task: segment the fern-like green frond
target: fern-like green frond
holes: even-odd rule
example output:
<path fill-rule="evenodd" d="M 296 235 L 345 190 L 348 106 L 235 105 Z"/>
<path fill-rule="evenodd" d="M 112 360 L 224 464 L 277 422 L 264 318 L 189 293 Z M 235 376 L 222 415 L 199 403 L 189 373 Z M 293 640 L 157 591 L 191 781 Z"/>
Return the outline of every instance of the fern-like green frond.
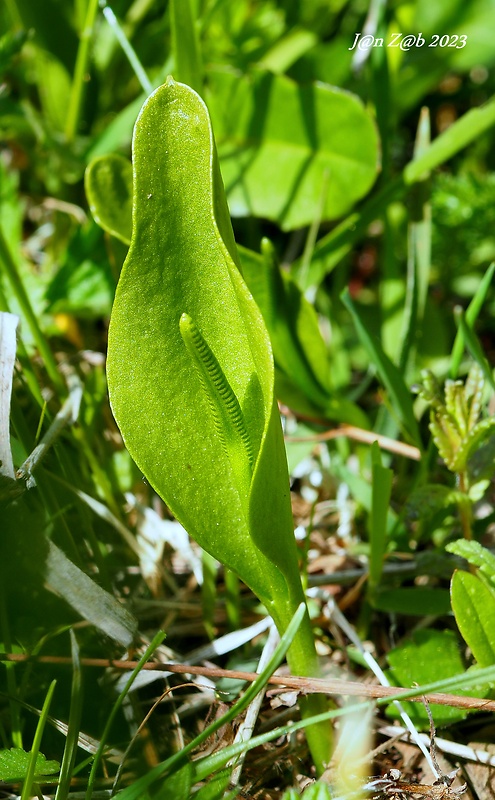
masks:
<path fill-rule="evenodd" d="M 187 313 L 183 313 L 179 322 L 181 336 L 196 368 L 210 408 L 217 433 L 228 457 L 240 488 L 247 493 L 251 478 L 254 459 L 252 444 L 239 401 L 217 359 L 196 324 Z"/>

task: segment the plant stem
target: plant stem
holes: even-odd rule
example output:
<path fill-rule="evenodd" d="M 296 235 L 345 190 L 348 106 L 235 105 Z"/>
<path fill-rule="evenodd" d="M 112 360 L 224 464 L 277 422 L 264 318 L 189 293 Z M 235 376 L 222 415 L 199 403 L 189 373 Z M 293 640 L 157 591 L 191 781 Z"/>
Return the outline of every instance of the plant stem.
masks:
<path fill-rule="evenodd" d="M 229 629 L 236 632 L 241 626 L 240 603 L 240 589 L 238 576 L 232 570 L 225 568 L 224 574 L 226 597 L 226 610 Z"/>
<path fill-rule="evenodd" d="M 98 9 L 98 0 L 89 0 L 83 29 L 80 35 L 80 41 L 77 54 L 66 122 L 65 133 L 66 139 L 69 143 L 74 139 L 77 129 L 80 115 L 83 96 L 83 91 L 89 59 L 89 47 L 93 32 L 94 24 Z"/>
<path fill-rule="evenodd" d="M 304 677 L 318 677 L 319 670 L 314 638 L 308 611 L 306 612 L 286 656 L 292 674 Z M 322 774 L 330 761 L 333 749 L 333 731 L 331 722 L 325 721 L 306 728 L 306 738 L 318 776 Z M 316 694 L 299 697 L 299 706 L 302 720 L 328 711 L 329 701 L 324 695 Z M 286 628 L 300 602 L 306 602 L 301 587 L 290 600 L 288 606 L 288 613 L 284 613 L 281 620 L 278 613 L 272 615 L 281 635 Z"/>
<path fill-rule="evenodd" d="M 458 503 L 459 512 L 463 534 L 464 538 L 469 541 L 473 539 L 472 530 L 472 510 L 471 501 L 468 494 L 469 486 L 467 475 L 465 471 L 458 473 L 457 478 L 460 491 L 463 493 L 464 497 L 462 501 Z"/>

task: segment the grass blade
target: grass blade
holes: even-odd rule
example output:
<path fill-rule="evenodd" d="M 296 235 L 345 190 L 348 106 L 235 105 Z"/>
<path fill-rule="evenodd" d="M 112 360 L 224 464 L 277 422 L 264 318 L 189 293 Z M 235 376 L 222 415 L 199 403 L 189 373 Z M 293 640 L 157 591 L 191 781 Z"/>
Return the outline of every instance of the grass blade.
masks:
<path fill-rule="evenodd" d="M 27 292 L 19 274 L 18 268 L 0 225 L 0 265 L 5 273 L 21 310 L 44 362 L 46 370 L 59 396 L 63 397 L 66 393 L 65 385 L 58 369 L 57 363 L 38 321 Z"/>
<path fill-rule="evenodd" d="M 466 321 L 464 311 L 459 307 L 454 308 L 454 314 L 457 325 L 462 334 L 465 343 L 471 355 L 475 361 L 481 368 L 485 376 L 491 387 L 495 390 L 495 381 L 493 377 L 492 370 L 488 362 L 478 338 L 473 329 Z"/>
<path fill-rule="evenodd" d="M 492 97 L 488 102 L 477 108 L 471 109 L 434 140 L 428 149 L 418 158 L 410 162 L 404 170 L 404 182 L 409 185 L 423 179 L 425 174 L 444 163 L 461 150 L 476 139 L 495 124 L 495 98 Z"/>
<path fill-rule="evenodd" d="M 112 29 L 114 34 L 129 62 L 142 88 L 148 95 L 151 94 L 154 88 L 145 71 L 135 51 L 118 21 L 112 9 L 105 4 L 102 10 L 106 20 Z"/>
<path fill-rule="evenodd" d="M 80 34 L 80 38 L 69 100 L 65 129 L 65 137 L 68 142 L 72 142 L 76 135 L 81 111 L 86 80 L 86 75 L 90 58 L 90 44 L 93 34 L 94 26 L 98 10 L 98 0 L 89 0 L 83 27 Z"/>
<path fill-rule="evenodd" d="M 492 263 L 487 270 L 476 291 L 465 313 L 465 322 L 469 328 L 472 328 L 477 319 L 485 300 L 492 281 L 495 270 L 495 263 Z M 457 333 L 451 355 L 451 364 L 449 372 L 449 376 L 453 379 L 457 378 L 464 348 L 464 335 L 463 330 L 459 327 Z"/>
<path fill-rule="evenodd" d="M 137 675 L 141 671 L 142 667 L 154 651 L 161 643 L 166 635 L 163 631 L 159 631 L 154 637 L 136 667 L 132 672 L 126 684 L 117 699 L 107 720 L 91 770 L 86 793 L 86 800 L 91 800 L 96 774 L 104 752 L 111 728 L 114 720 Z"/>
<path fill-rule="evenodd" d="M 175 66 L 174 77 L 177 81 L 187 84 L 199 94 L 203 95 L 203 67 L 199 40 L 196 28 L 191 0 L 170 0 L 170 17 L 172 41 L 172 48 Z"/>
<path fill-rule="evenodd" d="M 59 782 L 54 800 L 67 800 L 69 794 L 78 745 L 83 699 L 81 669 L 78 643 L 72 628 L 70 632 L 71 642 L 71 652 L 73 668 L 69 722 L 68 726 L 65 746 L 61 766 Z"/>
<path fill-rule="evenodd" d="M 30 754 L 30 758 L 26 777 L 22 787 L 21 800 L 29 800 L 32 795 L 32 788 L 35 778 L 37 761 L 44 729 L 47 719 L 52 697 L 56 684 L 55 680 L 50 684 L 43 706 L 40 718 L 37 725 L 32 747 Z"/>
<path fill-rule="evenodd" d="M 399 361 L 399 368 L 404 375 L 409 364 L 413 361 L 416 348 L 418 333 L 424 314 L 429 282 L 431 263 L 431 209 L 429 201 L 429 184 L 425 182 L 419 185 L 414 216 L 409 226 L 408 258 L 407 269 L 406 294 Z M 420 115 L 415 146 L 414 158 L 419 159 L 428 148 L 430 143 L 430 118 L 428 108 L 423 108 Z"/>
<path fill-rule="evenodd" d="M 393 474 L 392 470 L 383 466 L 381 462 L 380 450 L 377 441 L 371 447 L 372 463 L 372 502 L 370 520 L 370 539 L 369 586 L 371 592 L 377 587 L 380 581 L 383 568 L 383 560 L 385 552 L 387 539 L 387 520 L 392 486 Z"/>
<path fill-rule="evenodd" d="M 350 296 L 347 288 L 341 296 L 341 300 L 352 316 L 360 341 L 367 350 L 371 362 L 375 367 L 382 382 L 389 394 L 396 412 L 404 428 L 417 446 L 422 448 L 418 425 L 414 415 L 411 395 L 404 382 L 403 377 L 399 370 L 388 357 L 383 350 L 380 343 L 370 334 Z"/>
<path fill-rule="evenodd" d="M 194 780 L 197 782 L 205 779 L 216 771 L 223 768 L 227 762 L 250 750 L 274 740 L 310 726 L 331 720 L 351 713 L 355 706 L 348 706 L 344 708 L 334 709 L 327 712 L 293 723 L 273 729 L 266 733 L 257 736 L 248 741 L 235 744 L 224 748 L 218 752 L 196 762 Z M 364 704 L 364 708 L 368 708 L 370 704 Z"/>

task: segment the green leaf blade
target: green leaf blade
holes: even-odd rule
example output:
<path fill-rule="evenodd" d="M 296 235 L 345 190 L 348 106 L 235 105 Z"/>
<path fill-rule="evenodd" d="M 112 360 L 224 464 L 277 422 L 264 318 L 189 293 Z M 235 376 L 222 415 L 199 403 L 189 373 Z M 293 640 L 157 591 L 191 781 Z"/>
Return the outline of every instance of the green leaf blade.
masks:
<path fill-rule="evenodd" d="M 243 216 L 252 214 L 278 222 L 285 231 L 311 223 L 317 212 L 327 174 L 329 185 L 321 219 L 334 219 L 349 211 L 353 204 L 369 190 L 376 177 L 378 165 L 378 136 L 373 122 L 359 99 L 350 93 L 322 84 L 298 85 L 285 76 L 261 72 L 243 78 L 238 73 L 217 70 L 209 73 L 208 102 L 217 139 L 222 170 L 232 216 Z"/>
<path fill-rule="evenodd" d="M 411 640 L 402 643 L 387 654 L 388 661 L 391 668 L 387 676 L 393 678 L 392 683 L 399 686 L 408 686 L 427 683 L 436 679 L 439 674 L 446 678 L 460 674 L 464 667 L 459 650 L 458 637 L 453 632 L 446 630 L 425 629 L 415 631 Z M 436 725 L 442 725 L 464 718 L 466 714 L 464 710 L 446 706 L 433 706 L 432 713 Z M 426 710 L 420 703 L 406 703 L 407 710 L 414 722 L 428 728 L 429 722 Z M 387 716 L 398 717 L 396 709 L 391 704 L 387 710 Z"/>
<path fill-rule="evenodd" d="M 7 782 L 12 782 L 22 780 L 26 777 L 31 757 L 31 753 L 18 748 L 12 748 L 9 750 L 0 750 L 0 780 Z M 42 753 L 38 753 L 36 757 L 35 776 L 45 776 L 52 775 L 58 772 L 60 768 L 60 764 L 56 761 L 48 761 Z"/>
<path fill-rule="evenodd" d="M 460 570 L 454 573 L 451 584 L 451 598 L 452 606 L 458 627 L 464 639 L 469 646 L 480 667 L 488 667 L 495 664 L 495 596 L 485 584 L 476 576 L 464 571 Z"/>
<path fill-rule="evenodd" d="M 370 541 L 371 547 L 369 569 L 369 582 L 371 591 L 379 584 L 383 568 L 383 561 L 386 549 L 387 537 L 387 521 L 392 488 L 393 474 L 392 470 L 382 465 L 378 445 L 375 441 L 372 447 L 372 502 L 370 520 Z"/>
<path fill-rule="evenodd" d="M 208 113 L 201 99 L 187 86 L 170 81 L 147 99 L 136 124 L 134 139 L 134 224 L 132 241 L 116 295 L 109 335 L 108 379 L 112 407 L 128 449 L 141 470 L 191 535 L 209 552 L 241 575 L 262 599 L 281 588 L 279 573 L 251 542 L 245 510 L 250 483 L 236 475 L 215 425 L 209 402 L 180 331 L 180 319 L 184 313 L 191 318 L 216 359 L 242 411 L 256 461 L 272 413 L 273 365 L 269 340 L 260 313 L 238 271 L 234 240 L 217 170 L 214 144 Z M 222 535 L 220 531 L 235 531 L 235 537 Z"/>
<path fill-rule="evenodd" d="M 205 550 L 235 572 L 263 602 L 282 633 L 286 629 L 297 605 L 304 601 L 293 529 L 288 474 L 280 421 L 274 398 L 274 367 L 269 337 L 261 314 L 239 271 L 237 253 L 218 167 L 212 131 L 206 106 L 191 88 L 170 79 L 148 98 L 136 123 L 133 142 L 133 230 L 130 248 L 118 284 L 109 333 L 107 372 L 111 406 L 129 452 L 146 477 L 189 533 Z M 316 656 L 308 614 L 292 647 L 289 662 L 296 674 L 313 674 L 317 671 Z M 308 734 L 317 769 L 321 771 L 330 751 L 329 730 Z M 319 697 L 302 700 L 303 717 L 326 705 Z M 244 467 L 250 460 L 253 464 L 252 479 Z"/>
<path fill-rule="evenodd" d="M 85 171 L 85 190 L 91 212 L 97 224 L 109 233 L 119 239 L 126 244 L 130 243 L 132 232 L 132 166 L 129 160 L 119 155 L 109 155 L 98 157 L 92 160 Z"/>

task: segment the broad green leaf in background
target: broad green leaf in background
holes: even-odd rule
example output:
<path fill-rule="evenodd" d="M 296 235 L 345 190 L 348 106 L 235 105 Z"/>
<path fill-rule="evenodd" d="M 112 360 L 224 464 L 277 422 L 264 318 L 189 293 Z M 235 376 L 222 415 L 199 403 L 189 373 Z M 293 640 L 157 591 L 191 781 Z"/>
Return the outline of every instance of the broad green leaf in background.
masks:
<path fill-rule="evenodd" d="M 469 646 L 480 667 L 487 667 L 495 664 L 495 593 L 477 576 L 461 570 L 456 570 L 452 578 L 451 587 L 451 597 L 452 607 L 458 627 L 464 639 Z"/>
<path fill-rule="evenodd" d="M 19 748 L 11 748 L 10 750 L 0 750 L 0 780 L 6 782 L 22 781 L 26 776 L 31 756 L 31 753 L 25 751 Z M 38 753 L 36 760 L 36 769 L 35 774 L 40 781 L 43 776 L 53 775 L 59 771 L 61 765 L 56 761 L 49 761 L 42 753 Z"/>
<path fill-rule="evenodd" d="M 390 204 L 406 195 L 408 188 L 422 181 L 426 174 L 444 163 L 491 128 L 495 123 L 495 98 L 491 97 L 488 102 L 467 112 L 438 136 L 421 156 L 408 163 L 401 176 L 386 184 L 379 192 L 372 195 L 358 212 L 352 213 L 330 232 L 319 240 L 316 245 L 309 272 L 301 271 L 301 262 L 295 262 L 293 268 L 303 289 L 319 284 L 325 275 L 332 271 L 341 260 L 351 249 L 354 243 L 360 239 L 368 229 L 369 224 L 380 217 Z"/>
<path fill-rule="evenodd" d="M 462 673 L 464 666 L 461 659 L 456 635 L 450 631 L 427 629 L 414 632 L 411 640 L 405 642 L 389 652 L 388 661 L 391 668 L 387 673 L 388 677 L 393 679 L 394 684 L 400 686 L 428 683 L 437 679 L 439 675 L 445 678 Z M 440 725 L 464 718 L 466 713 L 464 710 L 443 706 L 433 706 L 432 711 L 435 722 Z M 418 703 L 407 703 L 407 710 L 412 719 L 427 728 L 429 723 L 426 709 Z M 386 713 L 397 718 L 397 713 L 391 704 Z"/>
<path fill-rule="evenodd" d="M 262 600 L 282 631 L 303 599 L 294 537 L 286 459 L 279 416 L 274 397 L 274 370 L 269 338 L 260 312 L 238 270 L 238 258 L 221 181 L 207 108 L 194 90 L 170 79 L 148 98 L 136 123 L 133 142 L 134 200 L 132 241 L 117 290 L 109 332 L 108 377 L 111 405 L 127 446 L 140 469 L 186 529 L 209 553 L 236 572 Z M 315 669 L 315 650 L 307 617 L 291 648 L 291 665 L 307 673 Z M 318 731 L 311 747 L 320 766 L 328 754 L 328 733 Z"/>
<path fill-rule="evenodd" d="M 105 230 L 125 243 L 129 244 L 132 231 L 132 166 L 129 160 L 116 154 L 95 158 L 88 167 L 85 174 L 85 190 L 91 212 L 96 222 Z"/>
<path fill-rule="evenodd" d="M 359 99 L 350 93 L 322 84 L 297 85 L 286 77 L 266 72 L 255 73 L 248 77 L 226 71 L 211 71 L 208 76 L 207 98 L 217 141 L 222 174 L 232 215 L 264 217 L 279 223 L 284 231 L 310 224 L 318 212 L 324 182 L 328 179 L 328 192 L 321 216 L 323 220 L 334 219 L 348 212 L 357 200 L 365 195 L 375 181 L 378 165 L 378 139 L 374 123 Z"/>

